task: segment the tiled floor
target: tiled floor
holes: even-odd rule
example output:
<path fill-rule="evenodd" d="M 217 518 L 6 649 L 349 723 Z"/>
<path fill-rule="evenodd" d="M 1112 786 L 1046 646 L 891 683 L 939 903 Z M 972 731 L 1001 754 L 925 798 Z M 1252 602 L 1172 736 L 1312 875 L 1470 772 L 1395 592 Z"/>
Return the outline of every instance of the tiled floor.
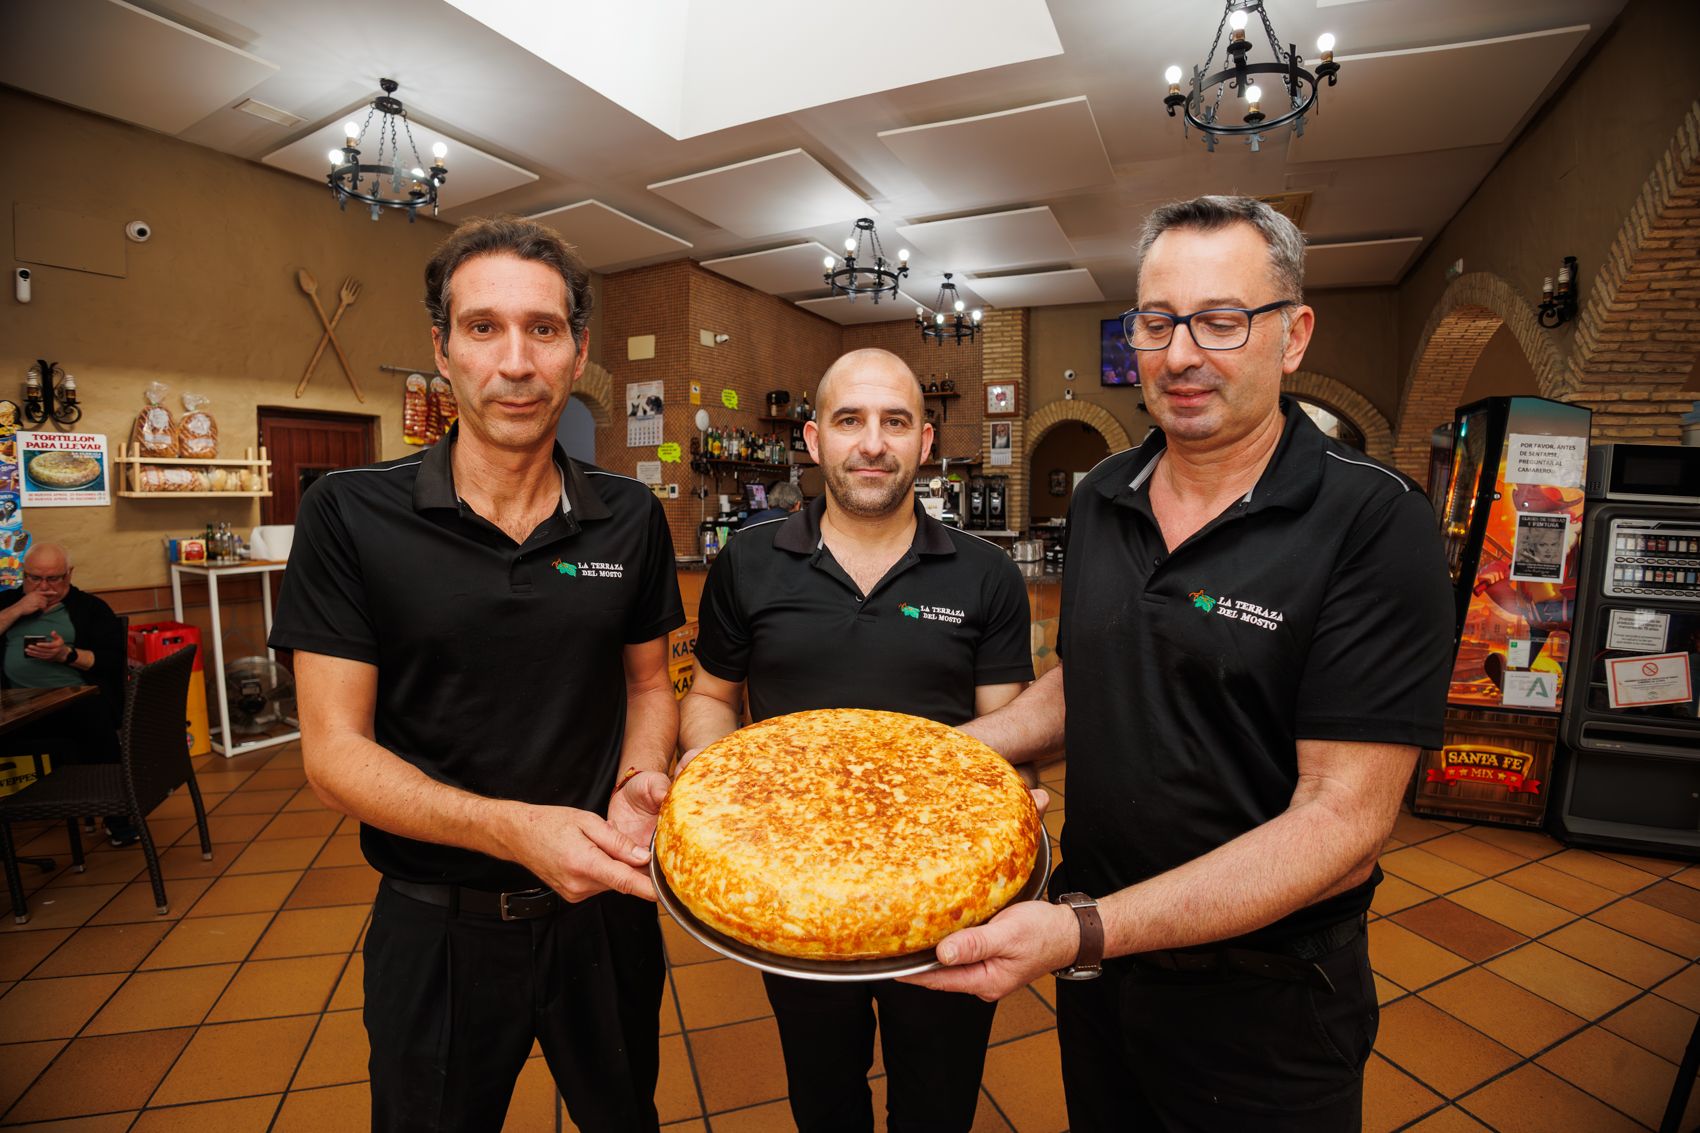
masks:
<path fill-rule="evenodd" d="M 26 926 L 0 925 L 0 1125 L 87 1131 L 270 1130 L 321 1133 L 366 1127 L 368 1110 L 358 945 L 377 878 L 361 861 L 352 823 L 324 810 L 303 783 L 299 753 L 292 745 L 229 761 L 199 761 L 217 853 L 203 862 L 182 794 L 157 811 L 152 825 L 165 853 L 171 915 L 156 916 L 139 848 L 93 852 L 87 873 L 30 874 L 32 921 Z M 1540 834 L 1426 821 L 1403 815 L 1387 845 L 1370 937 L 1383 1007 L 1380 1039 L 1367 1071 L 1366 1130 L 1565 1132 L 1640 1130 L 1657 1124 L 1700 1004 L 1700 867 L 1647 858 L 1567 850 Z M 657 1101 L 667 1128 L 735 1133 L 790 1129 L 777 1035 L 755 972 L 709 952 L 664 920 L 671 974 L 660 1022 L 663 1066 Z M 1049 979 L 1006 1000 L 997 1012 L 977 1130 L 1052 1133 L 1065 1127 Z M 571 1130 L 541 1059 L 533 1056 L 521 1077 L 507 1125 L 510 1130 Z M 64 854 L 62 826 L 18 828 L 26 852 Z M 1060 831 L 1067 791 L 1060 765 L 1045 775 L 1057 796 L 1046 826 Z M 1694 1099 L 1682 1128 L 1700 1129 L 1700 1097 Z"/>

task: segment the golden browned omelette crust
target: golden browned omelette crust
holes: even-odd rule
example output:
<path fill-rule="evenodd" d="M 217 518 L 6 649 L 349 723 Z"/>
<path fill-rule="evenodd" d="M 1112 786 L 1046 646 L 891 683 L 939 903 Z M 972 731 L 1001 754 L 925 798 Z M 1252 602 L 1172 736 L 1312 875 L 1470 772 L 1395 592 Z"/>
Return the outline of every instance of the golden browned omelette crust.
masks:
<path fill-rule="evenodd" d="M 869 710 L 835 709 L 795 713 L 748 726 L 708 746 L 680 773 L 661 811 L 656 835 L 656 857 L 674 894 L 704 924 L 740 942 L 771 953 L 819 959 L 894 957 L 927 949 L 952 932 L 985 921 L 1013 898 L 1031 875 L 1043 831 L 1033 799 L 1009 764 L 990 748 L 954 729 L 916 716 Z"/>

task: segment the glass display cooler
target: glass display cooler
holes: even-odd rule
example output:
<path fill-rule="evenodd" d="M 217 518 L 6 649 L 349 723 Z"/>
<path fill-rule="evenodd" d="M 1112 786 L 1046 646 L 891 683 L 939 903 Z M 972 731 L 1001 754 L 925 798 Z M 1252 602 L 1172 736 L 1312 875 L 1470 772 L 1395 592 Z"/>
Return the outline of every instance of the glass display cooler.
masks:
<path fill-rule="evenodd" d="M 1591 412 L 1585 408 L 1534 397 L 1500 397 L 1476 402 L 1456 410 L 1450 472 L 1439 515 L 1455 597 L 1455 658 L 1449 687 L 1444 746 L 1421 753 L 1410 808 L 1418 814 L 1520 826 L 1542 826 L 1557 743 L 1576 595 Z"/>
<path fill-rule="evenodd" d="M 1616 443 L 1596 447 L 1590 461 L 1589 506 L 1572 667 L 1573 694 L 1564 708 L 1564 745 L 1554 795 L 1554 830 L 1568 843 L 1700 857 L 1700 708 L 1695 676 L 1700 667 L 1700 447 Z"/>

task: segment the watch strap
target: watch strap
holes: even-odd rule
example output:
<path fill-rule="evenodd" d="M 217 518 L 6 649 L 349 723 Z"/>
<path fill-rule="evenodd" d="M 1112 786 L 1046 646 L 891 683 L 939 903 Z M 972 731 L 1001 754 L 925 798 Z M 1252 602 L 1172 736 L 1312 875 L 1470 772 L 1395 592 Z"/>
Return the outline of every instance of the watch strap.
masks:
<path fill-rule="evenodd" d="M 1080 941 L 1076 957 L 1070 965 L 1055 974 L 1073 977 L 1096 975 L 1100 971 L 1105 947 L 1104 925 L 1095 900 L 1085 893 L 1072 892 L 1059 896 L 1058 903 L 1070 905 L 1078 918 Z"/>

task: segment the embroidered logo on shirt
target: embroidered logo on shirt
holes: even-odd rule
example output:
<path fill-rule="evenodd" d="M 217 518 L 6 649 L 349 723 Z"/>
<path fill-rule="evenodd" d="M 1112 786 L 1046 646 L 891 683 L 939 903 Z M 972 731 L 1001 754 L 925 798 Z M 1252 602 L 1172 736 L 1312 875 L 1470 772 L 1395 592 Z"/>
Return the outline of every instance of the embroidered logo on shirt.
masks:
<path fill-rule="evenodd" d="M 1267 608 L 1254 603 L 1225 596 L 1212 596 L 1200 588 L 1188 595 L 1196 609 L 1268 631 L 1278 630 L 1285 621 L 1284 612 Z"/>
<path fill-rule="evenodd" d="M 624 564 L 592 561 L 571 562 L 556 558 L 550 565 L 561 574 L 571 577 L 590 578 L 620 579 L 624 577 Z"/>
<path fill-rule="evenodd" d="M 960 624 L 967 618 L 964 611 L 945 607 L 924 605 L 918 606 L 907 603 L 900 603 L 898 609 L 903 616 L 920 620 L 954 624 Z"/>
<path fill-rule="evenodd" d="M 1207 613 L 1212 611 L 1218 601 L 1200 589 L 1188 595 L 1195 607 Z"/>

